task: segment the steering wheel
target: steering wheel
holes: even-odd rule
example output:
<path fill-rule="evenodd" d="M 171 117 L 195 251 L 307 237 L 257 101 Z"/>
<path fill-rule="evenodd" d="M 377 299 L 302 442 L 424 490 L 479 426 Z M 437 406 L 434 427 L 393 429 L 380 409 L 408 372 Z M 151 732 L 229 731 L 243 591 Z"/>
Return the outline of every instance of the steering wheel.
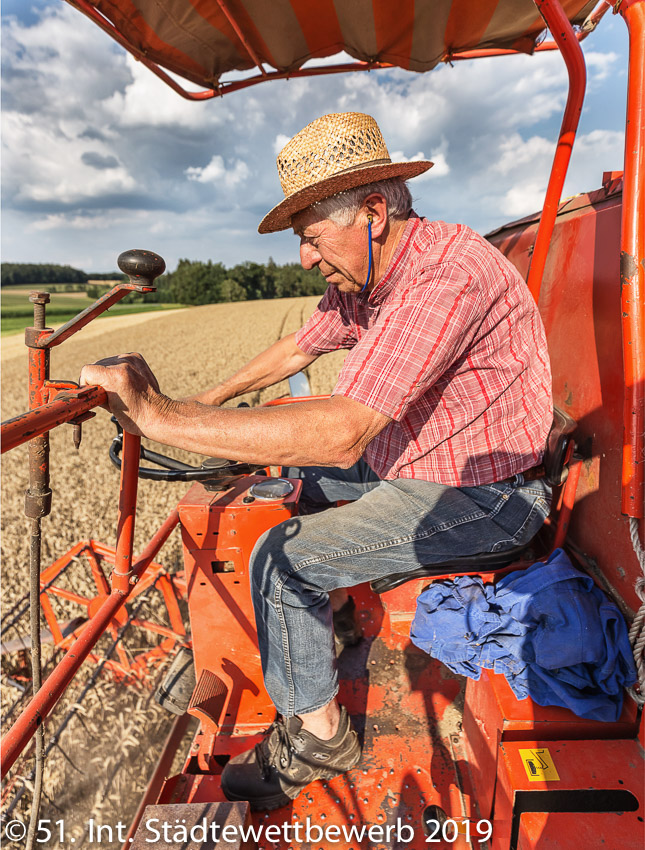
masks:
<path fill-rule="evenodd" d="M 141 446 L 139 459 L 148 461 L 162 468 L 139 467 L 139 478 L 160 481 L 219 481 L 240 475 L 251 474 L 259 470 L 265 469 L 264 465 L 229 460 L 221 458 L 206 458 L 200 467 L 192 466 Z M 123 444 L 123 430 L 115 417 L 111 417 L 112 422 L 116 425 L 117 434 L 113 439 L 109 451 L 110 460 L 120 471 L 122 464 L 120 456 Z"/>

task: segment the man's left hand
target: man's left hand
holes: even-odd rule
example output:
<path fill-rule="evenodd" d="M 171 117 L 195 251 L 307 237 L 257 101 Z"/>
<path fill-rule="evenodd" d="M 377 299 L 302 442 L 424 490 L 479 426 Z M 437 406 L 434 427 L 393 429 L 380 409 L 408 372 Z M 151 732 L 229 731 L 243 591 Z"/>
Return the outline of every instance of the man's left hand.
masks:
<path fill-rule="evenodd" d="M 107 392 L 108 400 L 107 408 L 118 420 L 124 430 L 137 435 L 144 436 L 153 416 L 165 399 L 161 394 L 157 380 L 144 358 L 139 353 L 130 353 L 103 359 L 83 367 L 79 380 L 80 386 L 99 385 Z"/>

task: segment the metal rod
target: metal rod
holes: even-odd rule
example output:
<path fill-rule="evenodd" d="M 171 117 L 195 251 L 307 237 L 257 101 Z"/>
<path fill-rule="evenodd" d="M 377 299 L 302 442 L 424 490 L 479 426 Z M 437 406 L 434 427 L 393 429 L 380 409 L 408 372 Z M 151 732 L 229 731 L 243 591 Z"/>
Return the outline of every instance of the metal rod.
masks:
<path fill-rule="evenodd" d="M 625 378 L 624 385 L 624 433 L 622 479 L 622 512 L 628 516 L 642 519 L 645 511 L 645 197 L 643 190 L 645 171 L 645 2 L 622 3 L 618 9 L 626 23 L 629 34 L 629 71 L 627 97 L 620 267 L 623 358 Z"/>
<path fill-rule="evenodd" d="M 51 736 L 44 755 L 47 755 L 59 743 L 60 737 L 65 730 L 71 720 L 77 713 L 83 701 L 89 692 L 95 685 L 101 673 L 116 650 L 118 645 L 133 622 L 142 605 L 147 601 L 147 597 L 143 597 L 130 615 L 128 619 L 119 629 L 110 646 L 72 706 Z M 2 816 L 8 818 L 23 795 L 27 787 L 23 778 L 23 783 Z M 34 779 L 34 770 L 29 774 L 29 781 Z M 157 583 L 154 581 L 152 587 Z"/>
<path fill-rule="evenodd" d="M 528 286 L 536 302 L 538 302 L 549 247 L 564 183 L 566 176 L 584 99 L 586 83 L 586 71 L 583 53 L 571 25 L 558 0 L 534 0 L 561 51 L 566 64 L 569 77 L 569 91 L 542 212 L 538 228 L 527 281 Z"/>
<path fill-rule="evenodd" d="M 28 704 L 13 726 L 2 740 L 1 758 L 2 762 L 2 777 L 4 777 L 33 735 L 36 728 L 36 717 L 45 718 L 53 708 L 75 674 L 104 632 L 116 613 L 125 602 L 134 585 L 128 585 L 127 595 L 113 591 L 66 653 L 47 679 L 35 698 Z M 178 522 L 178 512 L 175 508 L 147 545 L 133 566 L 132 573 L 140 577 L 156 556 Z"/>
<path fill-rule="evenodd" d="M 112 580 L 112 590 L 122 593 L 128 593 L 131 585 L 139 579 L 131 573 L 138 483 L 139 458 L 141 442 L 141 437 L 124 431 L 123 455 L 119 501 L 119 513 L 117 527 L 117 542 Z"/>
<path fill-rule="evenodd" d="M 40 346 L 50 348 L 63 342 L 122 299 L 131 292 L 155 292 L 155 287 L 148 287 L 144 288 L 130 283 L 119 283 L 96 301 L 60 327 L 40 340 Z"/>
<path fill-rule="evenodd" d="M 164 744 L 163 749 L 131 825 L 125 840 L 122 850 L 128 850 L 131 846 L 137 829 L 147 805 L 153 804 L 157 801 L 160 790 L 171 768 L 174 757 L 192 718 L 190 714 L 186 713 L 175 719 Z"/>
<path fill-rule="evenodd" d="M 251 44 L 245 36 L 236 20 L 226 4 L 225 0 L 216 0 L 219 6 L 251 59 L 258 68 L 263 78 L 267 78 L 267 73 L 263 67 L 261 62 Z"/>
<path fill-rule="evenodd" d="M 2 453 L 10 450 L 63 424 L 67 423 L 90 410 L 107 402 L 107 394 L 101 387 L 93 386 L 62 392 L 51 402 L 29 411 L 4 422 L 1 427 L 2 445 Z M 49 353 L 45 351 L 36 351 L 40 354 Z"/>
<path fill-rule="evenodd" d="M 51 509 L 51 491 L 49 487 L 49 434 L 43 434 L 29 441 L 28 451 L 29 461 L 29 486 L 25 494 L 25 515 L 31 519 L 30 540 L 30 568 L 29 575 L 30 597 L 30 651 L 32 682 L 32 692 L 35 696 L 42 684 L 41 608 L 40 601 L 41 545 L 41 519 L 49 514 Z M 35 745 L 35 777 L 30 816 L 26 839 L 26 850 L 32 850 L 35 840 L 41 803 L 44 769 L 44 730 L 42 723 L 38 721 Z M 50 357 L 48 351 L 39 351 L 29 348 L 29 405 L 32 410 L 40 404 L 44 384 L 49 378 Z M 37 332 L 46 328 L 46 304 L 50 301 L 48 292 L 32 291 L 29 299 L 33 304 L 33 327 Z"/>
<path fill-rule="evenodd" d="M 104 31 L 174 91 L 186 100 L 199 102 L 232 93 L 270 80 L 285 79 L 342 73 L 389 69 L 395 67 L 392 63 L 380 62 L 361 62 L 334 64 L 322 67 L 303 68 L 289 71 L 276 71 L 268 72 L 261 68 L 261 73 L 243 80 L 214 84 L 213 88 L 195 92 L 187 90 L 156 63 L 148 58 L 143 51 L 130 44 L 113 25 L 85 0 L 66 0 L 72 5 L 90 18 Z M 450 62 L 493 56 L 516 55 L 525 55 L 523 51 L 490 48 L 449 54 L 441 61 Z M 555 41 L 549 41 L 535 47 L 535 52 L 555 51 L 558 47 Z M 185 70 L 175 71 L 197 85 L 203 85 L 203 80 Z M 593 24 L 598 22 L 607 9 L 603 7 L 588 19 Z M 595 26 L 574 34 L 578 41 L 584 40 Z"/>

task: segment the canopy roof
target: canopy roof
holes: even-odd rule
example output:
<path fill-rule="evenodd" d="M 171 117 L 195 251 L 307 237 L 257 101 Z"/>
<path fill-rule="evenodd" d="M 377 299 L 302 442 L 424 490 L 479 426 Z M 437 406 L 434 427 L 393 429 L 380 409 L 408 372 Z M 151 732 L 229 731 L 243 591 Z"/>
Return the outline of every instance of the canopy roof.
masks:
<path fill-rule="evenodd" d="M 72 5 L 89 14 L 109 32 L 136 55 L 207 88 L 217 89 L 221 74 L 258 67 L 264 76 L 267 67 L 283 74 L 295 72 L 310 59 L 327 57 L 344 51 L 356 60 L 372 64 L 385 63 L 413 71 L 423 72 L 463 51 L 486 48 L 532 52 L 546 27 L 532 0 L 359 0 L 68 0 Z M 562 7 L 573 24 L 582 24 L 597 0 L 562 0 Z"/>

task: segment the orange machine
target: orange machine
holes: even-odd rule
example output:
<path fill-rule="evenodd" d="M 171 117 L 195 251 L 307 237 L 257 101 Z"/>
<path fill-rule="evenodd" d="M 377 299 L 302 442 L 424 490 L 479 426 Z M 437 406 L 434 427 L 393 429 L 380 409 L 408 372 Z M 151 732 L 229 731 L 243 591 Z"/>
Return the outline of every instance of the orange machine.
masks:
<path fill-rule="evenodd" d="M 341 695 L 362 736 L 365 754 L 359 767 L 330 782 L 314 782 L 292 805 L 270 814 L 251 814 L 247 803 L 226 803 L 218 779 L 228 759 L 258 741 L 274 714 L 262 681 L 248 581 L 248 558 L 258 536 L 278 523 L 285 536 L 297 521 L 299 484 L 241 464 L 207 465 L 197 470 L 149 451 L 140 456 L 163 466 L 155 475 L 194 483 L 138 559 L 131 557 L 141 440 L 127 433 L 122 438 L 120 511 L 111 590 L 105 589 L 62 660 L 3 739 L 3 776 L 42 725 L 66 686 L 105 630 L 118 627 L 139 582 L 163 575 L 153 561 L 174 525 L 181 525 L 185 571 L 175 589 L 187 599 L 196 678 L 185 713 L 179 714 L 123 847 L 311 847 L 485 847 L 506 850 L 642 847 L 644 822 L 642 689 L 638 685 L 616 724 L 585 721 L 566 710 L 516 700 L 504 678 L 485 671 L 479 681 L 468 680 L 464 699 L 458 679 L 408 641 L 418 592 L 433 579 L 469 572 L 491 581 L 531 563 L 521 551 L 504 560 L 474 559 L 404 583 L 387 581 L 357 588 L 355 598 L 365 640 L 339 655 Z M 541 311 L 547 332 L 560 422 L 549 444 L 559 491 L 545 535 L 532 545 L 544 556 L 562 542 L 575 563 L 590 575 L 624 610 L 642 676 L 645 612 L 642 595 L 645 425 L 645 0 L 620 0 L 614 6 L 630 30 L 630 60 L 624 173 L 605 173 L 599 190 L 559 203 L 584 94 L 585 72 L 579 41 L 594 29 L 609 6 L 570 0 L 446 2 L 439 16 L 428 3 L 315 4 L 294 0 L 262 15 L 260 2 L 166 0 L 167 15 L 155 15 L 156 0 L 69 0 L 187 99 L 207 99 L 273 78 L 398 66 L 424 72 L 440 62 L 531 50 L 561 49 L 569 73 L 570 91 L 542 214 L 508 224 L 488 236 L 524 275 Z M 32 458 L 28 515 L 35 524 L 48 511 L 47 432 L 61 422 L 79 422 L 105 398 L 99 388 L 80 388 L 49 381 L 48 349 L 74 330 L 47 330 L 43 303 L 27 336 L 31 366 L 31 411 L 3 425 L 3 451 L 30 439 Z M 136 253 L 121 260 L 135 287 L 151 287 L 164 262 L 154 254 Z M 170 765 L 191 715 L 201 722 L 180 771 L 170 776 Z M 358 58 L 356 64 L 301 68 L 307 58 L 330 55 L 345 47 Z M 220 73 L 257 66 L 258 73 L 235 83 L 220 83 Z M 200 93 L 187 92 L 168 71 L 208 87 Z M 189 645 L 178 624 L 165 637 Z M 535 46 L 544 28 L 543 15 L 554 39 Z M 79 318 L 78 327 L 100 312 L 100 304 Z"/>

